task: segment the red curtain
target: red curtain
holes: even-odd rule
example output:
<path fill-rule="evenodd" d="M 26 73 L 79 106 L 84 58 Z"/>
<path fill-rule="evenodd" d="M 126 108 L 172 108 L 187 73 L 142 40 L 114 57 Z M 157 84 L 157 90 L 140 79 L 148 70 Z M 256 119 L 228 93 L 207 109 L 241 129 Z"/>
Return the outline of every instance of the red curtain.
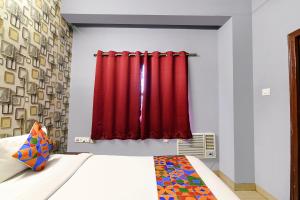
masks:
<path fill-rule="evenodd" d="M 192 137 L 189 121 L 188 90 L 188 69 L 187 56 L 185 52 L 179 52 L 177 56 L 173 55 L 175 52 L 167 52 L 165 56 L 160 56 L 159 52 L 152 53 L 152 56 L 148 56 L 146 51 L 144 58 L 144 69 L 145 85 L 144 96 L 142 105 L 141 138 L 158 138 L 156 139 L 165 138 L 165 139 L 178 138 L 187 139 Z"/>
<path fill-rule="evenodd" d="M 160 56 L 160 52 L 154 52 L 150 57 L 146 51 L 144 57 L 141 57 L 140 52 L 135 52 L 135 56 L 129 56 L 129 51 L 122 52 L 122 56 L 115 56 L 116 52 L 110 51 L 108 56 L 103 56 L 103 52 L 98 51 L 97 58 L 94 92 L 93 117 L 91 138 L 95 140 L 106 139 L 145 139 L 150 138 L 163 139 L 169 139 L 176 138 L 187 139 L 192 137 L 189 123 L 188 100 L 188 71 L 187 56 L 185 52 L 179 52 L 175 57 L 174 52 L 167 52 L 165 56 Z M 143 102 L 141 102 L 141 68 L 144 63 L 144 83 Z"/>
<path fill-rule="evenodd" d="M 122 56 L 115 56 L 116 52 L 110 51 L 108 56 L 102 56 L 103 52 L 99 51 L 97 53 L 97 59 L 95 80 L 93 110 L 92 131 L 91 138 L 95 140 L 104 139 L 140 139 L 140 120 L 139 122 L 140 114 L 140 77 L 142 61 L 140 54 L 140 52 L 135 52 L 136 56 L 129 56 L 129 52 L 122 52 Z"/>

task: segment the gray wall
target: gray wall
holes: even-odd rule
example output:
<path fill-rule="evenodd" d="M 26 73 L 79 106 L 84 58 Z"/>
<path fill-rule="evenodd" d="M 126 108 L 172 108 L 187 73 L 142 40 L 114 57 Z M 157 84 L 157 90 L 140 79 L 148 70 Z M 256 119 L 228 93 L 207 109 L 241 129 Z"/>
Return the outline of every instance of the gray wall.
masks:
<path fill-rule="evenodd" d="M 269 1 L 255 0 L 253 4 L 253 53 L 254 57 L 253 61 L 254 79 L 254 119 L 255 141 L 255 177 L 256 183 L 281 200 L 289 200 L 290 172 L 290 129 L 289 106 L 289 91 L 288 68 L 288 54 L 287 35 L 300 27 L 300 0 L 277 0 Z M 261 89 L 271 87 L 271 96 L 261 96 Z"/>
<path fill-rule="evenodd" d="M 220 146 L 220 170 L 237 183 L 254 183 L 254 144 L 253 121 L 253 87 L 252 64 L 252 41 L 251 14 L 241 16 L 235 16 L 222 27 L 218 32 L 218 61 L 219 83 L 219 132 L 220 138 L 219 142 Z"/>
<path fill-rule="evenodd" d="M 226 103 L 221 100 L 230 100 L 226 91 L 232 89 L 225 86 L 219 90 L 220 99 L 220 132 L 230 134 L 234 125 L 234 145 L 235 157 L 232 153 L 233 149 L 227 151 L 223 150 L 227 143 L 225 138 L 220 137 L 220 167 L 230 176 L 236 176 L 234 180 L 245 180 L 245 174 L 251 181 L 252 167 L 248 173 L 245 159 L 254 157 L 251 142 L 255 149 L 255 182 L 279 199 L 289 199 L 289 150 L 290 146 L 289 135 L 289 109 L 288 74 L 287 34 L 300 27 L 299 0 L 252 0 L 253 12 L 252 22 L 253 38 L 253 93 L 249 92 L 252 72 L 249 68 L 251 64 L 251 31 L 251 1 L 247 0 L 225 0 L 221 2 L 217 0 L 191 0 L 187 3 L 181 0 L 150 1 L 129 0 L 125 2 L 114 0 L 109 1 L 89 0 L 74 3 L 74 0 L 64 0 L 62 6 L 62 12 L 68 14 L 93 14 L 168 15 L 224 15 L 233 16 L 232 21 L 232 40 L 233 61 L 232 82 L 235 91 L 233 104 L 226 102 L 234 108 L 227 112 L 234 112 L 233 116 L 236 120 L 236 114 L 243 117 L 225 127 L 227 118 L 226 111 Z M 71 97 L 71 116 L 72 118 L 72 101 L 81 95 L 75 93 L 91 87 L 93 74 L 90 70 L 90 66 L 94 66 L 94 60 L 88 55 L 102 44 L 107 45 L 106 40 L 111 33 L 105 32 L 104 28 L 96 38 L 104 37 L 95 43 L 89 42 L 79 33 L 75 33 L 74 57 L 71 88 L 73 97 Z M 164 144 L 159 141 L 152 141 L 145 144 L 123 144 L 118 146 L 126 152 L 135 151 L 135 148 L 142 148 L 150 154 L 152 150 L 161 153 L 172 153 L 175 146 L 174 142 Z M 73 112 L 76 115 L 83 115 L 84 117 L 72 119 L 71 123 L 90 123 L 89 113 L 92 105 L 91 99 L 92 93 L 89 88 L 84 94 L 82 101 L 85 105 Z M 219 86 L 231 82 L 231 75 L 219 72 Z M 254 94 L 254 144 L 252 143 L 253 135 L 253 124 L 251 127 L 251 94 Z M 271 97 L 261 97 L 261 88 L 271 87 Z M 225 161 L 234 159 L 235 167 L 230 171 Z M 224 67 L 231 66 L 231 61 L 219 55 L 219 61 L 225 61 Z M 84 145 L 78 144 L 75 148 L 84 149 L 94 148 L 91 145 Z M 118 46 L 114 41 L 108 48 L 127 47 L 126 43 Z M 189 43 L 193 46 L 197 40 L 200 49 L 203 43 L 199 41 L 200 36 L 195 40 Z M 104 147 L 118 153 L 121 149 L 113 149 L 105 143 Z M 219 37 L 223 34 L 230 35 L 229 30 L 220 30 Z M 80 47 L 76 38 L 82 39 L 82 51 L 78 50 Z M 73 132 L 73 136 L 87 131 L 80 128 L 77 133 Z M 230 45 L 219 42 L 219 47 Z M 201 127 L 209 125 L 200 122 Z M 245 98 L 249 105 L 242 103 Z M 149 145 L 154 149 L 146 150 Z M 75 151 L 74 147 L 71 143 L 70 148 Z M 78 74 L 74 74 L 77 66 Z M 246 117 L 242 116 L 247 111 Z M 102 152 L 102 148 L 96 148 Z M 174 48 L 172 44 L 167 45 Z"/>
<path fill-rule="evenodd" d="M 253 100 L 253 73 L 252 41 L 252 18 L 250 14 L 244 16 L 234 17 L 233 20 L 233 77 L 234 100 L 234 124 L 235 164 L 235 181 L 238 183 L 254 183 L 254 143 Z"/>
<path fill-rule="evenodd" d="M 128 0 L 124 1 L 116 0 L 91 0 L 79 1 L 74 4 L 74 0 L 62 0 L 62 8 L 61 10 L 63 14 L 114 14 L 121 15 L 119 14 L 142 15 L 210 15 L 230 15 L 228 16 L 237 15 L 243 15 L 246 13 L 250 14 L 251 8 L 251 0 L 191 0 L 187 1 L 177 0 L 154 0 L 150 1 L 146 0 Z"/>
<path fill-rule="evenodd" d="M 89 136 L 91 127 L 95 65 L 95 57 L 92 55 L 99 49 L 106 51 L 112 50 L 119 51 L 127 50 L 132 51 L 138 50 L 142 51 L 146 50 L 151 51 L 157 50 L 162 51 L 172 50 L 177 51 L 183 50 L 197 53 L 199 57 L 189 57 L 189 66 L 191 126 L 193 132 L 213 132 L 218 133 L 218 88 L 217 84 L 218 80 L 217 69 L 217 31 L 213 30 L 193 30 L 171 29 L 145 29 L 123 28 L 76 28 L 74 32 L 72 69 L 71 76 L 70 120 L 69 127 L 68 151 L 86 151 L 101 154 L 143 155 L 176 154 L 176 140 L 172 140 L 164 144 L 161 140 L 129 141 L 100 141 L 95 144 L 88 144 L 74 143 L 74 137 L 79 136 Z"/>
<path fill-rule="evenodd" d="M 218 72 L 219 94 L 219 169 L 230 178 L 233 180 L 235 179 L 235 170 L 234 163 L 235 165 L 234 152 L 234 110 L 233 93 L 234 95 L 233 86 L 233 40 L 232 19 L 230 19 L 223 27 L 218 30 Z"/>
<path fill-rule="evenodd" d="M 64 0 L 62 6 L 62 15 L 77 14 L 77 17 L 88 15 L 94 17 L 101 15 L 111 16 L 114 18 L 120 15 L 135 15 L 139 17 L 147 15 L 156 15 L 201 16 L 232 16 L 232 25 L 233 39 L 232 43 L 233 53 L 233 62 L 234 108 L 233 112 L 237 123 L 234 124 L 235 166 L 235 176 L 233 180 L 239 182 L 254 182 L 254 172 L 253 131 L 252 64 L 252 58 L 251 51 L 252 47 L 251 14 L 251 1 L 247 0 L 190 0 L 188 3 L 181 0 L 167 0 L 163 1 L 157 0 L 152 1 L 130 0 L 125 2 L 114 0 L 109 1 L 99 0 L 88 0 L 74 3 L 74 0 Z M 79 65 L 84 66 L 83 64 L 93 65 L 91 58 L 87 56 L 79 55 L 78 59 L 84 58 L 77 63 L 76 58 L 76 48 L 83 48 L 82 54 L 92 53 L 103 44 L 103 48 L 113 49 L 130 49 L 149 49 L 152 47 L 143 43 L 138 44 L 124 42 L 116 44 L 112 42 L 108 45 L 106 39 L 109 41 L 110 36 L 117 34 L 108 32 L 109 29 L 99 29 L 94 37 L 101 39 L 87 41 L 81 33 L 75 33 L 74 60 L 74 66 Z M 215 115 L 218 104 L 217 100 L 206 105 L 206 100 L 211 98 L 211 92 L 218 94 L 217 90 L 211 90 L 210 88 L 217 85 L 217 83 L 207 86 L 211 83 L 203 83 L 201 78 L 197 79 L 197 86 L 192 86 L 192 93 L 197 90 L 201 91 L 198 101 L 193 100 L 192 105 L 194 112 L 207 111 L 206 113 L 200 113 L 196 125 L 193 113 L 193 128 L 204 130 L 208 127 L 211 129 L 211 124 L 215 124 L 213 128 L 217 128 L 218 123 L 218 119 Z M 146 144 L 149 149 L 142 148 L 146 145 L 139 146 L 142 143 L 134 144 L 130 144 L 130 148 L 123 144 L 117 149 L 112 148 L 105 142 L 101 145 L 85 145 L 79 144 L 69 147 L 73 150 L 78 147 L 78 151 L 83 149 L 99 151 L 110 149 L 110 152 L 119 152 L 124 149 L 124 153 L 134 151 L 134 148 L 141 149 L 145 149 L 140 154 L 149 154 L 154 152 L 163 153 L 172 153 L 175 145 L 174 141 L 164 144 L 159 141 L 154 141 L 158 146 Z M 193 36 L 194 39 L 184 43 L 183 47 L 186 49 L 207 47 L 206 42 L 201 39 L 202 35 L 197 36 Z M 199 74 L 204 75 L 203 80 L 214 81 L 218 79 L 208 79 L 213 72 L 208 67 L 204 67 Z M 175 43 L 168 40 L 178 40 L 168 36 L 165 36 L 169 42 L 161 44 L 161 47 L 176 48 Z M 87 91 L 88 96 L 86 105 L 91 107 L 91 91 Z M 231 154 L 223 153 L 223 161 L 233 158 Z M 148 29 L 144 34 L 153 37 L 154 30 Z M 86 72 L 91 73 L 88 77 L 90 81 L 82 84 L 91 84 L 92 80 L 92 72 Z M 184 38 L 189 34 L 190 30 L 182 30 Z M 204 108 L 213 104 L 217 105 L 212 110 Z M 76 38 L 80 38 L 80 46 L 76 46 Z M 152 48 L 157 50 L 160 46 L 153 43 Z M 72 136 L 78 133 L 72 133 L 69 143 L 73 143 Z M 90 123 L 90 118 L 85 118 L 85 123 Z M 80 96 L 73 93 L 75 96 L 70 98 L 76 99 Z M 74 120 L 72 123 L 81 123 L 80 120 Z M 74 79 L 73 91 L 77 87 Z M 217 59 L 216 52 L 214 53 L 215 57 L 214 63 Z M 86 37 L 92 36 L 88 31 Z M 201 53 L 209 52 L 209 48 Z M 217 69 L 214 75 L 217 78 Z M 78 85 L 78 89 L 84 86 Z M 227 120 L 220 117 L 220 120 Z M 192 76 L 197 75 L 192 72 Z M 170 33 L 173 31 L 165 30 Z M 87 110 L 91 109 L 87 106 Z"/>

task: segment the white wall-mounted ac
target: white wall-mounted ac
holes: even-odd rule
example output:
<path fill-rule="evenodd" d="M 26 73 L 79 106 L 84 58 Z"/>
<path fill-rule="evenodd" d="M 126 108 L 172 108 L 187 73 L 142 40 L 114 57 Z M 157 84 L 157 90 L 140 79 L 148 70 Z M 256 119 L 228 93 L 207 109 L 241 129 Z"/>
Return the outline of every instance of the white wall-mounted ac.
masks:
<path fill-rule="evenodd" d="M 178 139 L 177 142 L 177 154 L 180 155 L 187 155 L 194 156 L 200 159 L 212 158 L 216 158 L 216 143 L 215 134 L 213 133 L 193 133 L 193 138 L 191 139 L 186 140 Z"/>

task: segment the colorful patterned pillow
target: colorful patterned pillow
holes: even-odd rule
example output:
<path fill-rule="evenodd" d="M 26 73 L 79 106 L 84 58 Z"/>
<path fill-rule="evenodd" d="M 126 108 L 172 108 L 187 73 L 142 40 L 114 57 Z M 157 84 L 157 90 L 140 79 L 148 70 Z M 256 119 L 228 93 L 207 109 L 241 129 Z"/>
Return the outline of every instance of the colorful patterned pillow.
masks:
<path fill-rule="evenodd" d="M 12 156 L 22 162 L 33 170 L 38 171 L 43 170 L 49 157 L 50 147 L 48 142 L 48 138 L 47 136 L 42 129 L 40 124 L 36 121 L 33 126 L 27 139 L 20 149 L 14 154 Z"/>

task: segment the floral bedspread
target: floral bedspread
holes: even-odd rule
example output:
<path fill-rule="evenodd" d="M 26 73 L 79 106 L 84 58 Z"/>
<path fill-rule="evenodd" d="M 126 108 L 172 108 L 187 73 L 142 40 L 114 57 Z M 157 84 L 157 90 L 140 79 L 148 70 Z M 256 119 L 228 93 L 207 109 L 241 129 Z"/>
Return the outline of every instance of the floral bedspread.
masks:
<path fill-rule="evenodd" d="M 154 156 L 156 176 L 158 195 L 158 200 L 216 200 L 215 196 L 212 193 L 197 173 L 193 167 L 185 156 Z"/>

